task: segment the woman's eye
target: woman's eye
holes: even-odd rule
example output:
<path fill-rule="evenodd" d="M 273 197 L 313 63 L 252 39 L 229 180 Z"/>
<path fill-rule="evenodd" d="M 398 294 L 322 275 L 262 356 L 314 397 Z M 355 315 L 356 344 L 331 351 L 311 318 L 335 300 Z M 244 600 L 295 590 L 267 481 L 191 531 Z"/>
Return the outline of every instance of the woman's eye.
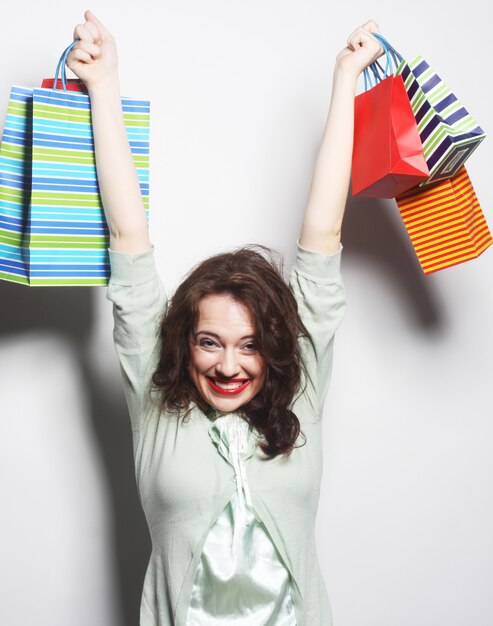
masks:
<path fill-rule="evenodd" d="M 210 339 L 201 339 L 199 345 L 206 348 L 212 348 L 216 346 L 215 342 Z"/>
<path fill-rule="evenodd" d="M 245 343 L 244 348 L 248 351 L 256 351 L 256 345 L 252 342 L 250 342 L 246 344 Z"/>

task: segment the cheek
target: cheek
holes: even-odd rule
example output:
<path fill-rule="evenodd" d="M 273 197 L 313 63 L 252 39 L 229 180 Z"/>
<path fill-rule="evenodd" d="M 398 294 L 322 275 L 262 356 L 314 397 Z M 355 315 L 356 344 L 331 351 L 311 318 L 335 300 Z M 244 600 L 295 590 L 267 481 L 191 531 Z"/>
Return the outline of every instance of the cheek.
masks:
<path fill-rule="evenodd" d="M 197 350 L 192 346 L 190 349 L 190 355 L 189 370 L 192 375 L 205 371 L 211 367 L 212 363 L 211 355 L 203 351 Z"/>
<path fill-rule="evenodd" d="M 263 357 L 259 357 L 256 359 L 254 371 L 257 377 L 262 380 L 262 383 L 264 381 L 267 369 L 265 361 Z"/>

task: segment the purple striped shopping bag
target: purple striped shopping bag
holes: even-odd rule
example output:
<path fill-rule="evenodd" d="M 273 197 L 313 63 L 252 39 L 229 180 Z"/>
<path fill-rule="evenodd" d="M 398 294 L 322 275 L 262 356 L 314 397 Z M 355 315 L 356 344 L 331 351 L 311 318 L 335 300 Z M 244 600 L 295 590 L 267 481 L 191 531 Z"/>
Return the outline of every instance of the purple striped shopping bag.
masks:
<path fill-rule="evenodd" d="M 422 57 L 418 56 L 411 62 L 402 62 L 396 71 L 396 75 L 402 75 L 415 117 L 423 146 L 424 153 L 430 172 L 430 177 L 419 185 L 423 186 L 452 178 L 459 170 L 472 153 L 486 136 L 482 129 L 464 106 Z"/>

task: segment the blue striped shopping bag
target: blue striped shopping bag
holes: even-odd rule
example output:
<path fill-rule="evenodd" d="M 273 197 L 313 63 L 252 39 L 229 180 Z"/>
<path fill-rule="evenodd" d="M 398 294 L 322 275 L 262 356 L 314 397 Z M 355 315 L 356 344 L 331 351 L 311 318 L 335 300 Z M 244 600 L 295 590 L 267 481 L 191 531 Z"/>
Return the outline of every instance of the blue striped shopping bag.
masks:
<path fill-rule="evenodd" d="M 89 97 L 79 81 L 68 82 L 65 76 L 65 59 L 74 43 L 63 53 L 51 88 L 12 87 L 0 150 L 0 279 L 33 286 L 74 286 L 107 285 L 110 271 L 108 254 L 109 236 L 97 183 Z M 127 134 L 139 180 L 147 217 L 149 208 L 149 133 L 150 101 L 122 97 L 122 107 Z M 62 80 L 57 80 L 60 69 Z"/>

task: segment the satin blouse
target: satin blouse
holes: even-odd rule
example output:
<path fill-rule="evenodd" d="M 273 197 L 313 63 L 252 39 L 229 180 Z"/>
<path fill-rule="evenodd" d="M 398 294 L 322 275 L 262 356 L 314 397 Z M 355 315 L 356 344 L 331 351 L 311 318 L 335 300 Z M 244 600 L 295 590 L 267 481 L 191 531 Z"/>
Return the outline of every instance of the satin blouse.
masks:
<path fill-rule="evenodd" d="M 250 457 L 254 436 L 248 423 L 238 413 L 228 413 L 216 418 L 209 434 L 224 459 L 233 466 L 235 473 L 236 491 L 209 532 L 195 576 L 186 626 L 218 626 L 222 625 L 249 626 L 256 624 L 267 626 L 297 626 L 292 598 L 290 576 L 265 527 L 255 514 L 243 461 Z"/>

